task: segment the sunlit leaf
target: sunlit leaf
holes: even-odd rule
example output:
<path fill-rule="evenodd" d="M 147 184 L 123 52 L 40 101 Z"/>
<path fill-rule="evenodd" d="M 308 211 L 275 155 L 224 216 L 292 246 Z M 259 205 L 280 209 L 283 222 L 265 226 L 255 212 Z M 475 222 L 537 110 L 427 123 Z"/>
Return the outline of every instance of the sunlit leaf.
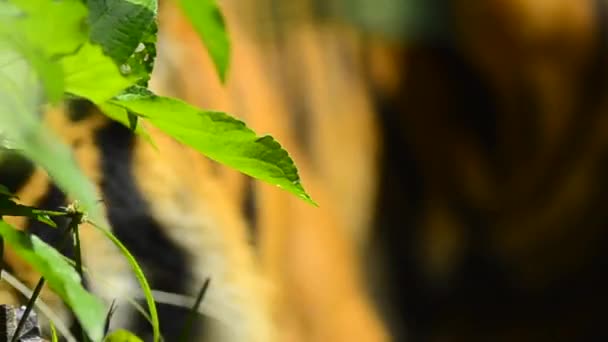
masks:
<path fill-rule="evenodd" d="M 44 89 L 40 84 L 39 78 L 35 71 L 25 59 L 12 59 L 8 66 L 0 67 L 0 126 L 5 134 L 13 141 L 16 149 L 26 157 L 45 169 L 59 187 L 71 197 L 78 200 L 89 216 L 96 219 L 100 222 L 104 222 L 105 218 L 102 214 L 98 202 L 99 197 L 94 186 L 80 170 L 76 163 L 69 148 L 59 141 L 48 128 L 43 125 L 39 118 L 43 109 L 44 97 Z M 6 54 L 0 48 L 0 60 L 11 57 L 10 49 Z"/>
<path fill-rule="evenodd" d="M 216 0 L 179 0 L 184 14 L 190 21 L 206 47 L 216 68 L 221 80 L 225 81 L 229 63 L 230 55 L 230 44 L 226 30 L 224 18 L 217 4 Z"/>
<path fill-rule="evenodd" d="M 62 98 L 64 90 L 63 77 L 63 71 L 60 64 L 53 62 L 50 58 L 38 53 L 37 49 L 23 41 L 10 41 L 11 45 L 4 50 L 0 46 L 0 60 L 4 61 L 0 67 L 3 69 L 14 68 L 16 64 L 23 61 L 30 66 L 42 85 L 44 91 L 39 95 L 44 96 L 44 100 L 48 101 L 52 103 L 56 103 Z"/>
<path fill-rule="evenodd" d="M 19 231 L 0 219 L 0 235 L 16 254 L 42 275 L 52 290 L 70 306 L 81 325 L 93 341 L 101 340 L 103 336 L 103 329 L 105 313 L 105 307 L 101 301 L 86 291 L 81 284 L 81 279 L 77 272 L 66 262 L 58 251 L 35 236 Z"/>
<path fill-rule="evenodd" d="M 51 336 L 51 342 L 59 342 L 59 339 L 56 330 L 55 326 L 52 321 L 49 321 L 49 324 Z"/>
<path fill-rule="evenodd" d="M 129 115 L 128 111 L 124 108 L 113 104 L 109 102 L 105 102 L 98 105 L 101 110 L 109 117 L 114 120 L 133 130 L 138 134 L 139 134 L 153 146 L 157 148 L 155 143 L 150 135 L 143 125 L 141 124 L 142 118 L 136 117 L 136 122 L 132 122 Z"/>
<path fill-rule="evenodd" d="M 115 95 L 121 91 L 135 83 L 137 79 L 133 77 L 124 77 L 113 60 L 104 54 L 100 46 L 87 43 L 81 47 L 76 54 L 61 59 L 65 76 L 65 91 L 89 99 L 95 103 L 101 103 Z"/>
<path fill-rule="evenodd" d="M 13 10 L 0 11 L 0 16 L 4 12 L 0 25 L 0 32 L 5 31 L 14 38 L 20 40 L 37 49 L 39 53 L 47 57 L 72 53 L 89 37 L 86 22 L 87 10 L 81 0 L 65 0 L 61 1 L 45 0 L 32 1 L 28 0 L 11 0 Z M 10 4 L 2 4 L 8 8 Z"/>
<path fill-rule="evenodd" d="M 68 0 L 59 2 L 50 0 L 33 2 L 20 0 L 14 0 L 10 3 L 4 2 L 0 4 L 0 68 L 5 69 L 19 68 L 18 63 L 23 59 L 34 70 L 40 82 L 43 86 L 45 99 L 53 103 L 59 101 L 63 93 L 63 73 L 60 64 L 56 63 L 56 59 L 60 56 L 72 53 L 87 39 L 86 25 L 83 25 L 86 17 L 86 8 L 77 0 Z"/>
<path fill-rule="evenodd" d="M 108 229 L 92 221 L 90 223 L 99 230 L 111 241 L 117 246 L 122 254 L 123 254 L 130 265 L 141 287 L 148 306 L 150 322 L 153 330 L 153 340 L 156 342 L 160 340 L 160 328 L 157 310 L 154 298 L 152 294 L 152 291 L 146 278 L 141 268 L 133 256 L 120 240 Z"/>
<path fill-rule="evenodd" d="M 113 58 L 116 63 L 121 64 L 125 63 L 130 56 L 134 53 L 139 44 L 151 30 L 155 29 L 153 25 L 156 15 L 158 7 L 157 0 L 88 0 L 87 2 L 89 9 L 89 19 L 92 41 L 101 45 L 105 54 Z"/>
<path fill-rule="evenodd" d="M 142 342 L 142 340 L 138 337 L 132 333 L 126 330 L 120 329 L 111 333 L 105 337 L 104 342 Z"/>
<path fill-rule="evenodd" d="M 144 89 L 140 88 L 114 98 L 111 103 L 125 108 L 140 115 L 150 123 L 181 142 L 194 148 L 208 157 L 214 160 L 234 168 L 248 175 L 268 182 L 292 193 L 310 203 L 315 204 L 302 187 L 296 166 L 291 158 L 278 142 L 269 136 L 259 137 L 242 122 L 224 113 L 219 112 L 203 111 L 179 100 L 155 95 Z"/>

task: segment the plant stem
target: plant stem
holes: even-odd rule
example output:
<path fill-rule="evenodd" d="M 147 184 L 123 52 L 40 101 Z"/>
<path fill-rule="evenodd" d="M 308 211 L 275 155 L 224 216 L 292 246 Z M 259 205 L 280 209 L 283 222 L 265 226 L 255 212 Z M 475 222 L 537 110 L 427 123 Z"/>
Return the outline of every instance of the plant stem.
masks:
<path fill-rule="evenodd" d="M 81 282 L 84 282 L 84 279 L 82 266 L 81 247 L 79 233 L 79 225 L 81 224 L 83 215 L 81 212 L 76 211 L 71 215 L 71 219 L 68 231 L 72 232 L 74 241 L 74 252 L 75 264 L 76 270 L 80 276 Z M 82 342 L 86 342 L 89 341 L 88 337 L 82 328 L 78 324 L 76 330 L 77 328 L 82 338 Z"/>
<path fill-rule="evenodd" d="M 28 302 L 25 310 L 19 322 L 12 338 L 10 342 L 17 342 L 27 319 L 45 283 L 45 279 L 41 277 L 38 282 Z M 78 226 L 82 218 L 82 213 L 74 213 L 71 220 L 70 224 L 64 233 L 61 242 L 60 242 L 58 250 L 62 250 L 65 246 L 69 239 L 70 233 L 78 231 Z M 77 240 L 78 249 L 77 260 L 77 266 L 80 262 L 79 271 L 82 278 L 82 267 L 80 257 L 80 248 L 79 240 Z M 86 339 L 82 341 L 87 341 Z"/>
<path fill-rule="evenodd" d="M 75 266 L 77 271 L 81 278 L 82 281 L 83 277 L 82 263 L 80 241 L 79 235 L 79 231 L 78 227 L 81 222 L 82 218 L 82 214 L 75 214 L 70 223 L 69 230 L 73 233 L 74 243 L 74 248 Z"/>

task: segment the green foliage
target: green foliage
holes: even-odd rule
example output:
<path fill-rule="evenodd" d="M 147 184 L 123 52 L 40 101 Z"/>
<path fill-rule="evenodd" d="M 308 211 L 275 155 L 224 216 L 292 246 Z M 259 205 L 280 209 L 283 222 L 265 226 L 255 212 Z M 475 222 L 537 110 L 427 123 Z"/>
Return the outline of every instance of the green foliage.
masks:
<path fill-rule="evenodd" d="M 115 105 L 120 106 L 139 115 L 155 126 L 174 137 L 179 141 L 192 147 L 212 159 L 232 167 L 244 173 L 276 185 L 292 193 L 309 202 L 314 203 L 301 186 L 297 170 L 292 159 L 276 140 L 269 136 L 259 137 L 242 122 L 224 113 L 200 110 L 179 100 L 165 97 L 157 96 L 143 88 L 132 88 L 130 91 L 116 97 L 109 102 Z"/>
<path fill-rule="evenodd" d="M 230 53 L 230 46 L 223 16 L 215 0 L 179 0 L 184 13 L 189 19 L 209 52 L 211 58 L 215 65 L 221 81 L 225 81 L 228 68 Z"/>
<path fill-rule="evenodd" d="M 90 222 L 118 247 L 130 264 L 145 294 L 156 342 L 160 340 L 159 322 L 151 290 L 139 265 L 123 244 L 106 229 L 109 225 L 99 204 L 99 195 L 95 187 L 79 168 L 71 152 L 40 119 L 46 111 L 66 98 L 84 98 L 94 103 L 109 117 L 129 127 L 149 141 L 154 143 L 140 122 L 144 120 L 185 144 L 189 145 L 212 159 L 282 188 L 313 204 L 303 188 L 293 161 L 279 143 L 269 136 L 259 137 L 242 122 L 224 113 L 199 109 L 178 100 L 154 95 L 147 88 L 156 55 L 157 14 L 158 0 L 0 0 L 0 162 L 4 154 L 3 149 L 10 148 L 42 167 L 63 191 L 78 202 Z M 92 340 L 102 340 L 105 311 L 102 303 L 81 288 L 79 274 L 57 251 L 36 237 L 19 231 L 0 219 L 0 234 L 15 252 L 39 271 L 50 286 L 71 308 Z M 225 80 L 229 62 L 230 46 L 222 14 L 214 0 L 180 0 L 181 6 L 208 50 L 221 80 Z M 0 216 L 25 216 L 55 226 L 50 217 L 67 213 L 47 211 L 16 204 L 7 188 L 0 186 Z M 114 332 L 105 341 L 136 341 L 140 340 L 124 332 Z"/>
<path fill-rule="evenodd" d="M 0 2 L 0 60 L 5 62 L 0 64 L 3 71 L 9 70 L 19 63 L 22 57 L 35 71 L 46 91 L 46 95 L 52 101 L 58 100 L 63 92 L 63 79 L 61 67 L 52 61 L 59 56 L 72 53 L 88 38 L 86 28 L 83 24 L 87 14 L 85 6 L 79 0 L 63 1 L 40 1 L 14 0 L 10 2 Z M 17 73 L 17 82 L 27 76 Z M 19 71 L 23 72 L 23 66 L 19 66 Z"/>
<path fill-rule="evenodd" d="M 116 95 L 126 88 L 134 84 L 138 80 L 135 76 L 127 77 L 122 75 L 117 65 L 107 56 L 103 54 L 101 47 L 87 42 L 82 45 L 77 53 L 62 58 L 61 62 L 64 72 L 65 91 L 77 96 L 89 99 L 95 103 L 102 103 Z"/>
<path fill-rule="evenodd" d="M 124 74 L 138 79 L 141 85 L 146 86 L 152 69 L 156 51 L 155 47 L 157 30 L 156 19 L 158 7 L 157 0 L 88 0 L 89 12 L 89 22 L 91 29 L 91 42 L 101 45 L 106 56 L 111 57 L 116 64 L 120 66 Z"/>
<path fill-rule="evenodd" d="M 142 340 L 141 339 L 130 332 L 126 330 L 119 329 L 111 333 L 105 337 L 104 342 L 142 342 Z"/>
<path fill-rule="evenodd" d="M 17 40 L 34 48 L 45 57 L 49 57 L 71 53 L 83 42 L 88 38 L 86 27 L 83 22 L 87 15 L 86 7 L 78 0 L 48 1 L 12 0 L 8 2 L 4 2 L 0 5 L 5 8 L 9 15 L 4 15 L 1 28 L 4 32 L 18 43 Z"/>
<path fill-rule="evenodd" d="M 102 46 L 106 55 L 111 57 L 118 64 L 126 63 L 144 37 L 148 35 L 152 29 L 157 13 L 158 5 L 156 0 L 87 0 L 89 11 L 89 23 L 91 30 L 91 41 Z"/>
<path fill-rule="evenodd" d="M 136 133 L 139 134 L 151 144 L 156 147 L 155 143 L 143 125 L 138 124 L 138 117 L 131 113 L 126 109 L 120 106 L 114 104 L 108 101 L 98 105 L 101 110 L 105 113 L 105 115 L 131 129 Z"/>
<path fill-rule="evenodd" d="M 7 189 L 5 185 L 0 184 L 0 198 L 5 197 L 10 199 L 15 198 L 16 198 L 16 196 L 10 192 L 8 188 Z M 0 216 L 4 215 L 0 213 Z"/>
<path fill-rule="evenodd" d="M 66 213 L 47 210 L 43 210 L 23 205 L 18 204 L 13 201 L 14 195 L 10 194 L 6 188 L 0 185 L 0 216 L 24 216 L 37 220 L 50 226 L 56 229 L 56 224 L 49 218 L 52 216 L 64 216 Z"/>
<path fill-rule="evenodd" d="M 109 230 L 92 222 L 90 223 L 96 227 L 99 230 L 110 240 L 117 246 L 126 258 L 130 265 L 143 291 L 150 313 L 150 319 L 153 330 L 154 341 L 160 341 L 160 327 L 155 302 L 152 293 L 152 291 L 142 270 L 132 254 L 128 250 Z"/>
<path fill-rule="evenodd" d="M 61 188 L 78 200 L 91 217 L 105 222 L 97 203 L 98 197 L 92 184 L 76 165 L 69 148 L 63 144 L 47 129 L 42 124 L 39 118 L 43 103 L 58 99 L 57 94 L 62 94 L 66 86 L 77 89 L 82 79 L 77 76 L 84 69 L 77 65 L 62 65 L 64 59 L 82 55 L 75 51 L 89 51 L 80 47 L 86 42 L 87 37 L 83 22 L 86 18 L 86 8 L 78 0 L 50 1 L 35 1 L 36 5 L 26 0 L 16 0 L 11 3 L 0 2 L 0 75 L 0 128 L 14 143 L 16 148 L 24 155 L 45 169 Z M 48 37 L 48 31 L 61 34 L 60 39 Z M 64 70 L 66 66 L 69 78 L 65 77 Z M 93 96 L 99 95 L 93 91 Z"/>
<path fill-rule="evenodd" d="M 61 13 L 61 20 L 39 19 L 36 15 L 41 11 L 27 0 L 14 0 L 16 6 L 3 5 L 5 11 L 0 11 L 7 23 L 18 23 L 23 27 L 24 40 L 15 38 L 17 34 L 7 25 L 0 25 L 5 48 L 0 50 L 0 63 L 4 54 L 12 58 L 0 71 L 16 75 L 0 76 L 0 87 L 4 78 L 8 78 L 1 97 L 8 96 L 12 100 L 0 103 L 0 123 L 21 121 L 6 129 L 9 134 L 20 130 L 27 139 L 18 139 L 26 155 L 47 169 L 52 176 L 70 175 L 81 180 L 74 187 L 57 180 L 60 186 L 82 202 L 87 210 L 91 210 L 94 196 L 90 186 L 77 171 L 72 162 L 66 160 L 67 150 L 41 128 L 34 116 L 39 113 L 39 105 L 49 98 L 53 100 L 63 92 L 86 98 L 97 104 L 113 118 L 125 123 L 124 116 L 113 104 L 148 118 L 151 123 L 184 143 L 193 147 L 214 160 L 224 163 L 244 173 L 279 186 L 312 203 L 302 187 L 294 163 L 279 143 L 269 136 L 259 138 L 243 123 L 223 113 L 205 111 L 197 109 L 177 100 L 155 96 L 147 92 L 139 97 L 142 88 L 127 88 L 135 84 L 146 84 L 153 64 L 154 55 L 156 0 L 88 0 L 90 31 L 83 23 L 86 10 L 78 0 L 42 1 L 50 13 Z M 220 77 L 224 78 L 228 62 L 229 46 L 222 17 L 214 0 L 195 1 L 181 0 L 181 4 L 197 30 L 216 64 Z M 36 35 L 37 30 L 48 27 L 48 21 L 54 22 L 53 32 L 69 32 L 65 42 L 61 42 L 63 35 L 55 38 L 60 49 L 49 43 L 47 34 Z M 54 161 L 56 155 L 66 163 L 53 163 L 40 157 L 41 152 Z M 30 120 L 17 120 L 15 115 L 30 115 Z M 40 24 L 29 24 L 30 13 Z M 21 87 L 12 85 L 26 80 L 27 84 Z M 38 88 L 37 97 L 32 95 L 32 89 Z M 87 31 L 93 44 L 85 40 Z M 4 103 L 17 103 L 6 109 Z M 42 56 L 35 51 L 45 51 Z M 192 122 L 198 123 L 193 130 Z M 36 143 L 44 142 L 45 146 Z"/>
<path fill-rule="evenodd" d="M 53 291 L 58 295 L 71 307 L 80 323 L 93 341 L 99 341 L 103 336 L 103 331 L 105 311 L 101 301 L 87 292 L 82 286 L 80 276 L 64 259 L 62 255 L 55 249 L 36 237 L 19 231 L 0 219 L 0 234 L 17 255 L 27 262 L 42 275 Z"/>
<path fill-rule="evenodd" d="M 51 322 L 49 322 L 50 328 L 51 338 L 51 342 L 59 342 L 59 339 L 57 334 L 56 329 L 54 325 L 51 320 Z"/>

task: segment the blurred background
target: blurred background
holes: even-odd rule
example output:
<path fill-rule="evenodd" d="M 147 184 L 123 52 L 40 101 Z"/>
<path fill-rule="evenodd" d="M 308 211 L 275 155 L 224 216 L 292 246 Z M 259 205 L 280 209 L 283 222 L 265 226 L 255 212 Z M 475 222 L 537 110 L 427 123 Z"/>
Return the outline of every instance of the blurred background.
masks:
<path fill-rule="evenodd" d="M 198 80 L 190 100 L 204 107 L 225 109 L 237 114 L 262 133 L 270 132 L 286 145 L 302 169 L 304 184 L 319 184 L 310 191 L 324 209 L 333 211 L 356 254 L 364 286 L 395 341 L 608 341 L 606 329 L 608 243 L 608 172 L 608 1 L 600 0 L 223 0 L 234 53 L 226 92 L 216 80 Z"/>

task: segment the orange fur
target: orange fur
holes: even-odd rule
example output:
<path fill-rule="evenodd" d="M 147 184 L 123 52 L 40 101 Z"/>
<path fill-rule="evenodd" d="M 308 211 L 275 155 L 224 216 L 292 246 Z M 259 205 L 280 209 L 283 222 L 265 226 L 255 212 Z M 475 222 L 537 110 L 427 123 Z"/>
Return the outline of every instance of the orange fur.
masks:
<path fill-rule="evenodd" d="M 259 251 L 263 272 L 275 287 L 275 316 L 282 330 L 279 340 L 308 341 L 374 341 L 387 340 L 388 336 L 367 298 L 362 280 L 357 244 L 365 239 L 363 231 L 368 224 L 373 191 L 375 145 L 372 110 L 362 80 L 345 70 L 336 74 L 325 65 L 341 66 L 326 58 L 333 58 L 322 48 L 330 48 L 341 39 L 350 38 L 336 49 L 345 49 L 350 57 L 356 59 L 357 40 L 354 36 L 305 27 L 290 34 L 294 42 L 286 48 L 287 56 L 276 53 L 274 48 L 259 40 L 241 24 L 247 20 L 237 15 L 236 4 L 226 2 L 224 8 L 233 50 L 228 81 L 225 87 L 219 84 L 205 50 L 192 29 L 169 4 L 161 10 L 160 47 L 169 53 L 160 57 L 154 86 L 206 108 L 228 111 L 242 118 L 259 133 L 269 132 L 279 140 L 296 160 L 305 186 L 322 207 L 315 208 L 278 189 L 262 184 L 256 184 L 259 221 Z M 293 64 L 300 63 L 300 67 L 287 69 L 293 72 L 300 71 L 301 80 L 290 80 L 291 84 L 301 83 L 311 88 L 304 92 L 313 97 L 310 102 L 315 131 L 312 139 L 316 144 L 311 157 L 306 154 L 294 139 L 295 133 L 288 121 L 292 108 L 285 103 L 285 93 L 277 79 L 272 61 L 281 59 Z M 354 102 L 332 106 L 331 96 L 343 97 L 347 94 Z M 190 84 L 182 92 L 170 92 L 170 84 Z M 360 139 L 361 145 L 335 144 L 342 140 Z M 352 165 L 349 174 L 343 174 L 342 165 Z M 163 71 L 162 61 L 174 66 Z M 228 171 L 225 182 L 235 182 Z M 316 88 L 328 81 L 327 88 Z"/>

